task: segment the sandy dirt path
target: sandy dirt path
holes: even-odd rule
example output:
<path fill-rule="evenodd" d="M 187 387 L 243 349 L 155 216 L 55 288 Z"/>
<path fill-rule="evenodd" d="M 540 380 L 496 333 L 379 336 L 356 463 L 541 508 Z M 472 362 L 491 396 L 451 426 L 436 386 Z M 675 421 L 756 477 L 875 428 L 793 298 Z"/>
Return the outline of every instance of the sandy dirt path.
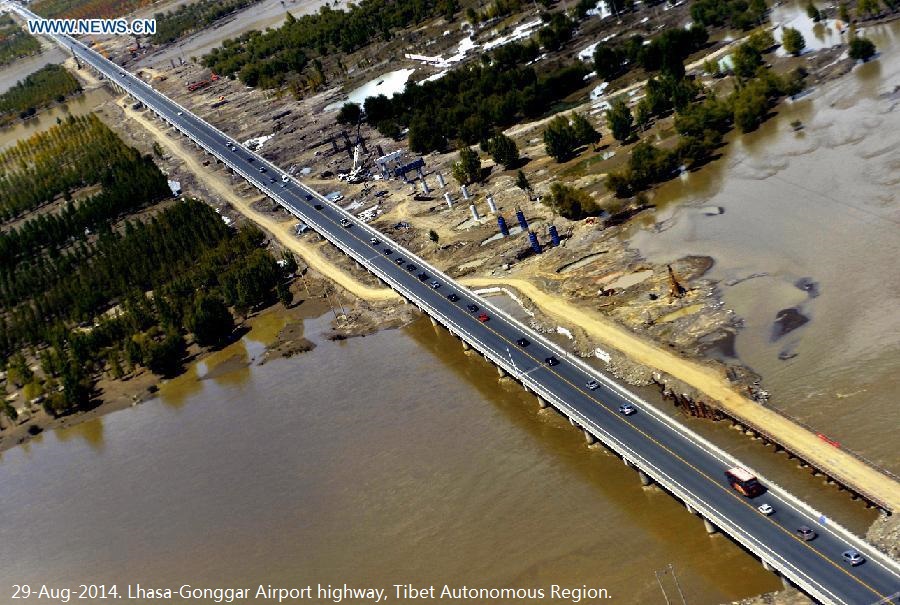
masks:
<path fill-rule="evenodd" d="M 879 499 L 894 511 L 900 510 L 900 483 L 846 452 L 827 444 L 810 431 L 772 409 L 764 407 L 735 391 L 721 371 L 681 357 L 663 349 L 628 330 L 597 312 L 577 306 L 552 294 L 548 294 L 526 280 L 514 278 L 475 278 L 461 280 L 469 287 L 505 286 L 513 288 L 529 299 L 545 314 L 562 325 L 577 325 L 601 343 L 619 350 L 636 362 L 666 373 L 691 386 L 715 401 L 732 416 L 752 427 L 765 427 L 765 431 L 815 466 L 826 471 L 835 478 Z"/>

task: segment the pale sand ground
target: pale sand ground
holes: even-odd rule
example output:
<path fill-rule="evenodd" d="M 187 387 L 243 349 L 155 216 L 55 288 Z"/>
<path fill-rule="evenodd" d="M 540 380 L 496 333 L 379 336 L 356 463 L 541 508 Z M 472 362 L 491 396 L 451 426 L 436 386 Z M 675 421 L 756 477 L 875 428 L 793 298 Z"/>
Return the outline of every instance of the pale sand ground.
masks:
<path fill-rule="evenodd" d="M 717 403 L 731 415 L 754 427 L 762 427 L 815 466 L 826 471 L 838 480 L 877 497 L 893 511 L 900 511 L 900 484 L 847 453 L 826 444 L 805 428 L 743 396 L 734 390 L 722 371 L 678 356 L 663 349 L 618 325 L 594 311 L 582 308 L 542 290 L 521 278 L 464 278 L 463 283 L 473 287 L 504 285 L 518 290 L 548 316 L 564 325 L 578 325 L 598 342 L 621 351 L 636 362 L 673 376 L 704 394 Z M 323 244 L 314 245 L 299 240 L 290 232 L 295 220 L 279 221 L 255 211 L 250 206 L 251 202 L 239 196 L 225 177 L 204 167 L 194 154 L 172 138 L 157 124 L 143 115 L 129 108 L 125 110 L 127 116 L 149 132 L 169 152 L 182 160 L 195 176 L 213 192 L 229 202 L 242 214 L 272 234 L 287 248 L 301 256 L 307 264 L 357 297 L 372 301 L 399 299 L 399 295 L 387 288 L 375 288 L 362 283 L 323 255 L 320 249 Z"/>

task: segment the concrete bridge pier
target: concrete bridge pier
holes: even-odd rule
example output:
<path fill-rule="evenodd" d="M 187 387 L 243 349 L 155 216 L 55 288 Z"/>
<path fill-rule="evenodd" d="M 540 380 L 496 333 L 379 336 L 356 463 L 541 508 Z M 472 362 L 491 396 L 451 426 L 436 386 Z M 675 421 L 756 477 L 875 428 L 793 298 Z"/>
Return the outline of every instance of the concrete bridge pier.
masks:
<path fill-rule="evenodd" d="M 596 439 L 593 434 L 592 434 L 586 429 L 584 429 L 583 432 L 585 439 L 585 440 L 588 445 L 592 444 L 596 442 Z"/>
<path fill-rule="evenodd" d="M 647 474 L 642 471 L 637 470 L 641 484 L 644 487 L 651 486 L 652 480 Z"/>
<path fill-rule="evenodd" d="M 715 526 L 712 522 L 705 518 L 703 519 L 704 527 L 708 534 L 714 534 L 717 532 L 717 528 Z"/>
<path fill-rule="evenodd" d="M 548 403 L 541 397 L 537 395 L 537 400 L 539 408 L 541 409 L 545 409 L 548 407 Z"/>
<path fill-rule="evenodd" d="M 502 367 L 498 366 L 497 367 L 497 371 L 500 378 L 507 376 L 507 374 L 505 370 Z"/>
<path fill-rule="evenodd" d="M 429 317 L 430 320 L 432 325 L 436 327 L 438 326 L 438 323 L 434 317 Z"/>
<path fill-rule="evenodd" d="M 763 560 L 762 563 L 763 568 L 767 571 L 773 572 L 777 573 L 774 567 L 771 566 L 767 561 Z"/>
<path fill-rule="evenodd" d="M 462 347 L 464 351 L 467 351 L 471 349 L 471 346 L 464 340 L 462 340 Z"/>
<path fill-rule="evenodd" d="M 695 514 L 696 512 L 693 508 L 689 503 L 685 503 L 686 508 L 689 513 L 691 514 Z"/>

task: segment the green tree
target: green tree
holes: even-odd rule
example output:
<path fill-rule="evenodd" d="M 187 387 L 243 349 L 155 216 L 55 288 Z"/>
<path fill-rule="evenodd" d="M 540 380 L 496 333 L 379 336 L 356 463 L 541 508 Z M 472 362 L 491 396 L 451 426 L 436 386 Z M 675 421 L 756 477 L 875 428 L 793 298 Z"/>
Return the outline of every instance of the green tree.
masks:
<path fill-rule="evenodd" d="M 820 12 L 811 0 L 809 0 L 806 6 L 806 12 L 809 18 L 815 22 L 819 22 L 821 20 L 822 16 Z"/>
<path fill-rule="evenodd" d="M 625 71 L 625 56 L 623 52 L 616 47 L 603 43 L 599 43 L 595 48 L 593 57 L 594 61 L 594 69 L 603 80 L 610 81 Z"/>
<path fill-rule="evenodd" d="M 506 136 L 501 133 L 495 136 L 490 139 L 487 146 L 492 158 L 496 164 L 501 165 L 508 170 L 514 168 L 520 161 L 518 149 L 515 142 L 511 138 Z"/>
<path fill-rule="evenodd" d="M 875 44 L 868 38 L 857 36 L 850 40 L 849 47 L 849 55 L 852 59 L 866 61 L 874 55 L 876 50 Z"/>
<path fill-rule="evenodd" d="M 196 296 L 192 309 L 186 316 L 186 327 L 193 333 L 197 343 L 203 346 L 217 346 L 225 342 L 234 330 L 234 319 L 224 301 L 221 297 L 206 293 L 201 293 Z"/>
<path fill-rule="evenodd" d="M 773 35 L 768 29 L 762 29 L 756 31 L 749 36 L 746 42 L 750 44 L 760 53 L 764 53 L 771 49 L 775 44 L 775 40 Z"/>
<path fill-rule="evenodd" d="M 460 159 L 452 165 L 452 173 L 455 179 L 462 185 L 468 185 L 481 180 L 481 164 L 478 153 L 470 147 L 463 147 L 459 152 Z"/>
<path fill-rule="evenodd" d="M 362 110 L 359 104 L 348 102 L 343 105 L 338 113 L 336 120 L 339 124 L 350 125 L 354 125 L 358 123 L 362 116 Z"/>
<path fill-rule="evenodd" d="M 550 188 L 550 193 L 542 198 L 542 203 L 548 206 L 556 213 L 571 220 L 579 220 L 583 218 L 587 215 L 596 212 L 596 205 L 584 191 L 559 183 L 553 183 Z"/>
<path fill-rule="evenodd" d="M 782 44 L 786 52 L 796 56 L 799 56 L 805 47 L 805 41 L 801 33 L 796 29 L 788 27 L 783 28 Z"/>
<path fill-rule="evenodd" d="M 546 152 L 558 162 L 563 162 L 567 161 L 573 157 L 578 144 L 574 129 L 570 124 L 568 118 L 562 115 L 558 115 L 549 122 L 544 131 L 543 136 Z"/>
<path fill-rule="evenodd" d="M 733 54 L 734 72 L 741 78 L 745 80 L 752 78 L 763 63 L 761 53 L 751 44 L 746 42 L 738 46 Z"/>
<path fill-rule="evenodd" d="M 589 120 L 579 113 L 573 113 L 571 122 L 575 137 L 578 144 L 585 145 L 590 145 L 599 141 L 601 137 L 600 133 L 592 125 Z"/>
<path fill-rule="evenodd" d="M 147 366 L 153 373 L 163 376 L 174 376 L 181 368 L 182 361 L 186 349 L 183 337 L 176 330 L 170 330 L 163 339 L 158 341 L 151 339 L 146 342 L 142 353 Z"/>
<path fill-rule="evenodd" d="M 606 111 L 607 122 L 615 139 L 623 143 L 628 142 L 634 135 L 634 119 L 630 110 L 623 99 L 619 97 L 612 102 L 610 109 Z"/>
<path fill-rule="evenodd" d="M 516 186 L 522 190 L 522 191 L 530 194 L 532 190 L 532 187 L 523 171 L 519 170 L 517 173 L 516 182 Z"/>
<path fill-rule="evenodd" d="M 289 308 L 293 302 L 293 295 L 288 284 L 284 282 L 279 282 L 276 287 L 276 294 L 279 301 L 285 308 Z"/>
<path fill-rule="evenodd" d="M 841 2 L 839 5 L 839 19 L 845 23 L 845 24 L 849 24 L 851 19 L 849 10 L 846 2 Z"/>
<path fill-rule="evenodd" d="M 430 241 L 431 241 L 436 244 L 439 242 L 439 235 L 434 229 L 430 229 L 428 234 Z"/>

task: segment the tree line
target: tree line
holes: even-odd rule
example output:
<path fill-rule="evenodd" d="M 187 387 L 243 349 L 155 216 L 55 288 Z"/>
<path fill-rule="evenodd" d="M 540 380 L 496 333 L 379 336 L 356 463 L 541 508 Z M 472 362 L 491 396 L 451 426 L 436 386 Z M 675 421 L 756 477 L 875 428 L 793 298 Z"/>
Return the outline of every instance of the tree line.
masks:
<path fill-rule="evenodd" d="M 95 241 L 81 243 L 58 255 L 34 255 L 27 264 L 5 268 L 0 275 L 3 291 L 0 321 L 0 352 L 11 359 L 28 347 L 36 351 L 45 377 L 36 387 L 49 396 L 45 404 L 52 414 L 69 413 L 88 403 L 95 374 L 103 370 L 117 378 L 141 365 L 163 376 L 178 372 L 186 349 L 185 334 L 192 333 L 200 345 L 218 345 L 228 340 L 235 325 L 229 306 L 243 313 L 284 293 L 286 275 L 297 268 L 290 258 L 283 268 L 264 247 L 265 235 L 255 227 L 229 228 L 207 204 L 191 199 L 174 205 L 147 220 L 127 222 L 122 229 L 104 229 Z"/>
<path fill-rule="evenodd" d="M 383 95 L 367 98 L 364 103 L 366 120 L 386 136 L 398 137 L 403 127 L 409 127 L 409 147 L 415 152 L 445 151 L 453 140 L 464 145 L 485 143 L 495 134 L 525 118 L 533 119 L 549 111 L 553 104 L 583 87 L 587 70 L 580 61 L 539 75 L 532 66 L 519 66 L 538 51 L 534 44 L 512 43 L 495 52 L 493 61 L 469 64 L 451 71 L 438 80 L 407 84 L 406 89 L 390 98 Z"/>
<path fill-rule="evenodd" d="M 335 51 L 348 53 L 367 45 L 375 39 L 389 40 L 396 29 L 419 23 L 440 13 L 445 3 L 432 0 L 407 0 L 400 2 L 389 0 L 363 0 L 358 4 L 349 4 L 349 10 L 337 10 L 325 5 L 316 13 L 296 18 L 289 13 L 283 26 L 265 32 L 251 31 L 237 38 L 224 41 L 221 47 L 215 48 L 201 59 L 204 65 L 221 74 L 237 75 L 246 85 L 272 88 L 283 85 L 291 75 L 298 76 L 310 62 L 309 56 L 323 56 Z"/>
<path fill-rule="evenodd" d="M 157 28 L 156 32 L 151 38 L 152 42 L 159 44 L 169 43 L 184 36 L 203 29 L 207 26 L 230 14 L 243 9 L 259 2 L 261 0 L 199 0 L 199 1 L 187 4 L 183 4 L 173 11 L 171 10 L 165 13 L 159 12 L 154 15 Z"/>
<path fill-rule="evenodd" d="M 0 126 L 7 124 L 18 118 L 26 118 L 32 116 L 40 109 L 49 105 L 54 102 L 63 102 L 67 97 L 81 92 L 82 88 L 77 79 L 62 66 L 54 64 L 49 64 L 21 80 L 0 96 Z"/>
<path fill-rule="evenodd" d="M 0 15 L 0 66 L 8 65 L 18 59 L 39 53 L 41 49 L 41 45 L 37 39 L 26 32 L 8 15 Z"/>
<path fill-rule="evenodd" d="M 69 116 L 59 124 L 45 131 L 39 132 L 0 153 L 0 220 L 7 221 L 52 201 L 59 195 L 69 202 L 75 193 L 82 188 L 121 178 L 123 188 L 126 181 L 137 179 L 138 175 L 129 178 L 128 173 L 133 170 L 145 173 L 153 164 L 136 150 L 128 146 L 92 113 L 84 116 Z M 144 186 L 150 197 L 140 193 L 141 185 L 135 184 L 133 188 L 141 200 L 152 199 L 166 184 L 160 173 L 151 171 Z"/>

